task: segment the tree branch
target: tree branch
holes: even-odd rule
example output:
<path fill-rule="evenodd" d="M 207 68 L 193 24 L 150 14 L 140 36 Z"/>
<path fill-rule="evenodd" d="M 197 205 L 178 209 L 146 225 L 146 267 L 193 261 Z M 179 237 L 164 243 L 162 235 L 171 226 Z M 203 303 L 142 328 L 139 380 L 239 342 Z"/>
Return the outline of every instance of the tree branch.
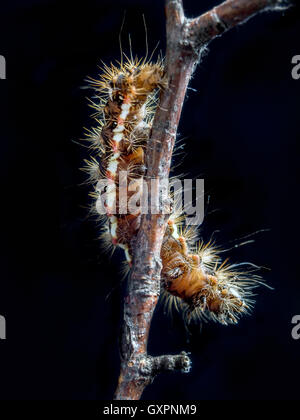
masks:
<path fill-rule="evenodd" d="M 181 371 L 187 373 L 190 371 L 191 366 L 191 362 L 186 352 L 182 352 L 178 355 L 166 355 L 152 358 L 154 357 L 148 356 L 151 361 L 152 366 L 151 367 L 153 374 L 159 373 L 165 371 L 175 371 L 173 370 Z"/>
<path fill-rule="evenodd" d="M 210 41 L 230 28 L 245 21 L 250 17 L 263 10 L 274 9 L 282 9 L 287 3 L 282 0 L 228 0 L 212 10 L 194 19 L 187 19 L 184 14 L 181 0 L 165 0 L 167 42 L 166 61 L 166 88 L 161 92 L 160 101 L 155 117 L 146 155 L 146 164 L 147 168 L 146 181 L 150 192 L 150 182 L 152 178 L 165 179 L 169 177 L 170 166 L 177 129 L 188 84 L 195 68 L 200 59 L 202 50 Z M 134 252 L 133 266 L 124 305 L 124 319 L 121 343 L 121 371 L 115 399 L 129 400 L 139 399 L 144 389 L 154 378 L 158 373 L 164 370 L 175 370 L 188 371 L 190 366 L 190 360 L 186 352 L 175 356 L 171 355 L 152 357 L 147 355 L 147 343 L 152 316 L 160 294 L 160 277 L 161 267 L 160 252 L 166 224 L 168 217 L 162 213 L 143 215 L 140 228 L 137 237 L 132 244 Z M 157 190 L 150 193 L 159 194 L 158 184 Z M 166 203 L 161 203 L 162 208 Z"/>
<path fill-rule="evenodd" d="M 187 22 L 188 36 L 191 42 L 198 46 L 205 44 L 221 34 L 239 24 L 244 23 L 259 12 L 271 10 L 284 10 L 290 6 L 290 2 L 285 0 L 228 0 L 204 14 Z"/>

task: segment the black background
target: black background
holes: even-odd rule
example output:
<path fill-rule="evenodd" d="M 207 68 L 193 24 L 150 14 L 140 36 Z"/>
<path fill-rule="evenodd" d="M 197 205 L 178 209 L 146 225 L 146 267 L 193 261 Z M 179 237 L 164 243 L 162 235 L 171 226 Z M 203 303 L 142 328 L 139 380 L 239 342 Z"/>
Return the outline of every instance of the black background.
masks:
<path fill-rule="evenodd" d="M 110 258 L 102 252 L 97 237 L 99 230 L 94 221 L 86 218 L 89 188 L 81 184 L 85 176 L 78 170 L 88 151 L 77 144 L 83 133 L 83 127 L 91 124 L 86 98 L 93 93 L 82 88 L 86 75 L 96 75 L 100 59 L 107 63 L 119 57 L 119 33 L 124 12 L 126 16 L 123 32 L 123 49 L 128 52 L 128 32 L 132 38 L 133 52 L 140 56 L 145 54 L 145 33 L 142 14 L 146 17 L 150 51 L 160 39 L 159 52 L 165 45 L 163 1 L 113 1 L 87 0 L 83 2 L 59 1 L 17 1 L 1 2 L 0 29 L 0 53 L 7 59 L 7 80 L 0 80 L 1 190 L 1 259 L 0 312 L 7 320 L 7 340 L 0 340 L 0 399 L 108 399 L 112 397 L 119 373 L 118 338 L 121 318 L 121 298 L 124 286 L 120 285 L 121 253 Z M 176 353 L 184 349 L 192 352 L 193 368 L 189 375 L 176 374 L 162 375 L 144 392 L 143 399 L 298 399 L 300 342 L 291 338 L 292 316 L 300 314 L 298 260 L 298 153 L 295 146 L 300 137 L 299 114 L 300 82 L 291 78 L 291 58 L 299 53 L 300 7 L 282 13 L 262 14 L 214 41 L 196 71 L 184 107 L 178 137 L 186 139 L 184 154 L 175 158 L 174 163 L 183 163 L 174 173 L 183 172 L 195 177 L 204 177 L 206 194 L 210 197 L 205 221 L 201 228 L 203 239 L 208 240 L 214 231 L 217 242 L 228 248 L 238 242 L 229 242 L 261 229 L 271 229 L 255 236 L 255 243 L 241 247 L 230 253 L 232 261 L 249 261 L 271 268 L 263 274 L 274 290 L 260 288 L 253 316 L 242 318 L 238 326 L 204 325 L 202 329 L 193 326 L 191 336 L 186 335 L 180 316 L 167 319 L 160 308 L 156 311 L 152 325 L 149 346 L 150 354 Z M 219 2 L 184 0 L 187 16 L 196 16 Z"/>

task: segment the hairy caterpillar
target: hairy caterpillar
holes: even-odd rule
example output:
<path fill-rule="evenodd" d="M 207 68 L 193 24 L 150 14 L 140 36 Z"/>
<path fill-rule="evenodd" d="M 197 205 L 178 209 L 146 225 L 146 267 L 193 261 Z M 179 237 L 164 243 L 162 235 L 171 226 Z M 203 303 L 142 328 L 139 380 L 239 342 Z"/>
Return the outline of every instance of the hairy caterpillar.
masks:
<path fill-rule="evenodd" d="M 92 195 L 96 199 L 95 204 L 97 209 L 100 204 L 104 206 L 104 216 L 105 236 L 112 246 L 120 246 L 124 250 L 128 266 L 132 263 L 132 244 L 139 228 L 141 216 L 141 201 L 134 212 L 124 212 L 120 201 L 121 175 L 125 174 L 126 186 L 127 204 L 135 195 L 137 186 L 142 189 L 142 183 L 145 172 L 145 154 L 152 123 L 152 117 L 156 104 L 155 95 L 158 89 L 165 89 L 163 61 L 152 62 L 143 60 L 125 58 L 127 62 L 109 66 L 104 65 L 103 72 L 99 79 L 89 79 L 90 84 L 96 93 L 96 101 L 90 104 L 97 111 L 94 115 L 97 125 L 87 133 L 91 144 L 91 148 L 94 152 L 86 163 L 85 171 L 89 173 L 89 181 L 96 187 Z M 168 303 L 183 311 L 186 321 L 194 318 L 211 319 L 225 324 L 238 322 L 240 315 L 249 311 L 253 303 L 251 290 L 261 283 L 261 277 L 254 273 L 256 266 L 244 273 L 240 268 L 243 264 L 230 265 L 226 260 L 222 261 L 215 247 L 211 244 L 197 243 L 194 229 L 184 225 L 183 216 L 174 214 L 169 217 L 161 250 L 162 267 L 161 282 L 164 296 Z M 106 187 L 104 191 L 98 189 L 100 180 L 106 180 Z"/>

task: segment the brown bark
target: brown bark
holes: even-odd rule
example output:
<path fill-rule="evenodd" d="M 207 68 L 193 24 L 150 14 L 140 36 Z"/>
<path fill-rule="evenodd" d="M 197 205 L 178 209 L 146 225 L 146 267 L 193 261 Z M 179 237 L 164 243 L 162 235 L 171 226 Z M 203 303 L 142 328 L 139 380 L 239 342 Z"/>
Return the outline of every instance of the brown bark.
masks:
<path fill-rule="evenodd" d="M 217 36 L 261 11 L 271 9 L 282 9 L 287 3 L 281 0 L 228 0 L 203 15 L 193 19 L 185 18 L 181 0 L 165 0 L 167 44 L 166 59 L 166 73 L 167 87 L 162 91 L 159 106 L 156 113 L 146 155 L 147 174 L 146 179 L 150 186 L 150 180 L 154 178 L 163 179 L 169 176 L 171 159 L 179 121 L 187 87 L 193 72 L 201 56 L 201 52 L 208 43 Z M 133 247 L 134 251 L 134 261 L 124 305 L 124 314 L 123 331 L 121 341 L 121 371 L 117 388 L 114 399 L 127 400 L 135 400 L 139 399 L 143 391 L 159 372 L 166 370 L 175 370 L 188 371 L 190 366 L 190 360 L 187 354 L 183 352 L 179 355 L 168 355 L 157 357 L 152 357 L 147 354 L 147 343 L 152 316 L 160 294 L 160 277 L 161 267 L 160 252 L 166 224 L 167 216 L 162 214 L 147 214 L 143 216 L 139 231 Z M 162 208 L 167 203 L 161 203 Z"/>

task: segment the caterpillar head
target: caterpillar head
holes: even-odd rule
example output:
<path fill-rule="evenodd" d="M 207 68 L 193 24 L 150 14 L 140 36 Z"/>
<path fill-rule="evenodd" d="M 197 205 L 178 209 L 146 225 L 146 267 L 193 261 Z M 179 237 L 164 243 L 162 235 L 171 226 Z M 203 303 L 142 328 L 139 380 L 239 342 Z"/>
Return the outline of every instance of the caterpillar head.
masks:
<path fill-rule="evenodd" d="M 205 319 L 212 319 L 226 325 L 230 323 L 237 323 L 240 316 L 244 313 L 248 313 L 251 305 L 252 288 L 256 287 L 258 276 L 252 275 L 251 278 L 247 272 L 238 272 L 234 266 L 221 264 L 220 260 L 215 251 L 206 246 L 201 248 L 198 254 L 188 254 L 185 243 L 184 238 L 177 238 L 170 237 L 163 247 L 162 258 L 163 265 L 162 276 L 164 286 L 168 293 L 177 298 L 177 304 L 181 302 L 187 311 L 188 319 L 199 317 Z"/>
<path fill-rule="evenodd" d="M 208 283 L 204 290 L 202 290 L 198 296 L 196 294 L 193 298 L 193 306 L 196 307 L 200 304 L 200 308 L 204 311 L 206 310 L 206 314 L 211 318 L 220 322 L 225 325 L 229 323 L 237 323 L 240 315 L 248 311 L 249 307 L 245 299 L 243 289 L 233 284 L 227 279 L 220 280 L 218 277 L 218 272 L 213 275 L 207 275 Z"/>
<path fill-rule="evenodd" d="M 129 60 L 117 67 L 113 64 L 109 67 L 105 65 L 102 67 L 103 72 L 98 80 L 89 78 L 90 85 L 95 88 L 98 93 L 105 95 L 112 100 L 116 105 L 120 105 L 123 103 L 124 97 L 135 97 L 135 102 L 138 102 L 140 106 L 147 100 L 147 96 L 153 92 L 156 88 L 160 88 L 164 86 L 163 78 L 164 76 L 164 69 L 161 59 L 155 63 L 145 62 L 135 59 Z"/>

